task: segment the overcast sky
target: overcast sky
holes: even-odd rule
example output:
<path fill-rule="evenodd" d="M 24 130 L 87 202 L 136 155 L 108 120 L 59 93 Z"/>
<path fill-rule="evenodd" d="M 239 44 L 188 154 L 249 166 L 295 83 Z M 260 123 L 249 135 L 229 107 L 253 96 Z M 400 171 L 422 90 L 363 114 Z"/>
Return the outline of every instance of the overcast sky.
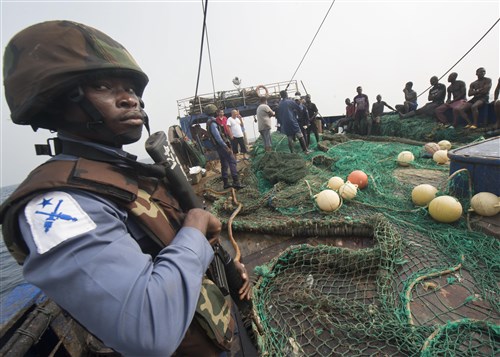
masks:
<path fill-rule="evenodd" d="M 302 82 L 323 116 L 344 114 L 344 98 L 354 98 L 356 86 L 361 85 L 372 103 L 378 93 L 392 106 L 402 103 L 404 82 L 413 81 L 415 90 L 420 93 L 428 87 L 431 75 L 441 76 L 479 40 L 500 16 L 500 0 L 440 1 L 411 0 L 377 1 L 336 0 L 295 79 Z M 108 34 L 127 48 L 151 79 L 143 97 L 150 118 L 152 133 L 178 123 L 177 100 L 193 96 L 195 92 L 203 17 L 201 1 L 1 1 L 1 42 L 2 54 L 7 43 L 14 34 L 32 24 L 49 20 L 72 20 L 92 26 Z M 243 87 L 290 80 L 330 6 L 332 1 L 223 1 L 209 0 L 207 20 L 215 89 L 221 91 L 235 89 L 231 81 L 236 76 L 241 77 Z M 29 126 L 13 125 L 2 87 L 1 116 L 0 186 L 17 184 L 36 166 L 48 158 L 35 156 L 33 143 L 44 143 L 51 134 L 44 129 L 34 133 Z M 479 67 L 486 67 L 486 76 L 492 78 L 494 88 L 499 77 L 500 59 L 500 28 L 498 24 L 476 48 L 453 69 L 467 85 L 476 79 L 475 70 Z M 205 51 L 198 94 L 212 93 L 212 83 L 207 53 Z M 141 158 L 147 157 L 143 141 L 125 148 Z M 253 134 L 252 120 L 246 119 L 248 131 Z M 421 106 L 426 102 L 427 93 L 418 99 Z M 440 81 L 446 84 L 446 77 Z"/>

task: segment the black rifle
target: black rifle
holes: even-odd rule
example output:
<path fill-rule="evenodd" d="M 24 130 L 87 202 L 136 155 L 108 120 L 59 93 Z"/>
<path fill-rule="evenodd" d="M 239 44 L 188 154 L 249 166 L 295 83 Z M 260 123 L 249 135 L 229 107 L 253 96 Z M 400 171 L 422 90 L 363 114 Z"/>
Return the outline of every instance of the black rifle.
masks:
<path fill-rule="evenodd" d="M 165 167 L 166 178 L 172 186 L 172 192 L 178 201 L 181 207 L 185 211 L 194 208 L 205 208 L 200 198 L 196 195 L 187 178 L 175 153 L 169 143 L 165 132 L 159 131 L 151 135 L 146 141 L 145 146 L 146 150 L 153 160 Z M 218 243 L 213 246 L 215 256 L 208 270 L 209 276 L 225 295 L 230 294 L 235 302 L 240 302 L 238 290 L 243 286 L 243 281 L 229 253 Z"/>

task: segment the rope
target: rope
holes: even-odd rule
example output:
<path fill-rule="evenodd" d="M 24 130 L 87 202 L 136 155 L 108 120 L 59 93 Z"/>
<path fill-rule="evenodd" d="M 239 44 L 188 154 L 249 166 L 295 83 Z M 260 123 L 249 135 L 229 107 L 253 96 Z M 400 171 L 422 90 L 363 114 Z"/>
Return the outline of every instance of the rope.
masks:
<path fill-rule="evenodd" d="M 465 172 L 467 175 L 468 180 L 469 196 L 469 203 L 472 199 L 472 194 L 473 190 L 472 185 L 472 179 L 470 173 L 466 168 L 463 168 L 456 171 L 451 175 L 447 178 L 446 184 L 447 184 L 456 176 L 460 173 Z M 468 210 L 466 214 L 466 218 L 467 226 L 469 231 L 473 231 L 472 230 L 470 223 L 470 213 Z"/>
<path fill-rule="evenodd" d="M 422 347 L 422 355 L 426 354 L 425 353 L 431 345 L 435 338 L 442 334 L 441 333 L 452 326 L 456 328 L 462 325 L 470 325 L 470 324 L 485 328 L 487 331 L 488 327 L 488 323 L 480 320 L 474 319 L 466 318 L 458 320 L 449 322 L 446 325 L 440 326 L 430 335 L 428 337 L 425 341 Z"/>
<path fill-rule="evenodd" d="M 207 43 L 207 47 L 209 59 L 209 63 L 211 75 L 213 91 L 214 95 L 214 100 L 216 99 L 215 88 L 214 80 L 212 63 L 211 58 L 211 54 L 208 35 L 208 30 L 206 25 L 203 27 L 205 28 L 205 32 Z M 205 7 L 203 6 L 203 2 L 202 0 L 202 5 L 204 13 L 205 13 Z M 207 1 L 209 0 L 205 0 Z"/>
<path fill-rule="evenodd" d="M 197 79 L 196 85 L 195 94 L 194 98 L 196 99 L 198 91 L 201 69 L 202 58 L 204 41 L 205 36 L 206 20 L 207 12 L 208 0 L 205 0 L 204 11 L 204 15 L 202 33 L 199 61 Z"/>
<path fill-rule="evenodd" d="M 234 260 L 239 262 L 241 258 L 241 252 L 237 243 L 233 236 L 232 231 L 232 223 L 234 219 L 241 210 L 242 206 L 242 204 L 238 202 L 236 195 L 236 190 L 233 188 L 231 188 L 232 197 L 234 204 L 238 205 L 237 209 L 233 212 L 228 221 L 228 236 L 235 251 L 235 255 Z"/>
<path fill-rule="evenodd" d="M 333 0 L 327 12 L 313 38 L 306 51 L 301 60 L 288 84 L 287 85 L 285 90 L 287 90 L 289 86 L 293 80 L 301 65 L 309 51 L 315 39 L 319 32 L 329 13 L 335 2 L 335 0 Z"/>
<path fill-rule="evenodd" d="M 447 74 L 473 50 L 484 38 L 498 23 L 500 19 L 499 17 L 495 22 L 479 40 L 464 54 L 461 58 L 438 79 L 438 81 L 440 80 Z M 429 86 L 429 87 L 419 94 L 418 95 L 417 97 L 419 97 L 430 89 L 433 86 Z"/>
<path fill-rule="evenodd" d="M 32 339 L 33 341 L 33 343 L 37 343 L 40 338 L 41 337 L 34 334 L 30 331 L 25 329 L 19 328 L 19 329 L 15 331 L 20 335 L 23 335 L 28 337 Z"/>
<path fill-rule="evenodd" d="M 232 229 L 232 223 L 234 219 L 241 210 L 243 206 L 237 199 L 236 194 L 236 190 L 233 188 L 223 191 L 216 191 L 207 187 L 204 191 L 212 194 L 222 196 L 228 193 L 231 193 L 232 199 L 234 204 L 238 206 L 233 212 L 229 219 L 227 223 L 228 227 L 228 237 L 235 251 L 235 256 L 234 260 L 239 262 L 241 258 L 241 252 L 239 247 L 236 241 L 233 236 Z"/>
<path fill-rule="evenodd" d="M 420 276 L 413 281 L 408 287 L 405 295 L 406 297 L 406 307 L 408 322 L 413 328 L 414 324 L 415 326 L 411 310 L 411 303 L 412 301 L 411 296 L 411 292 L 413 288 L 419 281 L 430 278 L 443 275 L 452 273 L 458 270 L 462 267 L 462 263 L 459 264 L 451 268 L 441 271 L 439 271 L 425 275 Z M 462 261 L 464 261 L 464 257 L 462 255 Z"/>

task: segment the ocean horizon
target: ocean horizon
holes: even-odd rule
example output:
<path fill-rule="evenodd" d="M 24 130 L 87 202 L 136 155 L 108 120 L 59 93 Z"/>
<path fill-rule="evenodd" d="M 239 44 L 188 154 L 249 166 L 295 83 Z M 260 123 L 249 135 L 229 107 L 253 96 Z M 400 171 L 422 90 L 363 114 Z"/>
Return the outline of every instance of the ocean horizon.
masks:
<path fill-rule="evenodd" d="M 0 301 L 0 305 L 6 296 L 18 285 L 25 282 L 22 273 L 22 267 L 18 265 L 5 246 L 2 234 L 0 229 Z M 1 202 L 3 203 L 12 193 L 18 185 L 5 186 L 1 188 Z"/>

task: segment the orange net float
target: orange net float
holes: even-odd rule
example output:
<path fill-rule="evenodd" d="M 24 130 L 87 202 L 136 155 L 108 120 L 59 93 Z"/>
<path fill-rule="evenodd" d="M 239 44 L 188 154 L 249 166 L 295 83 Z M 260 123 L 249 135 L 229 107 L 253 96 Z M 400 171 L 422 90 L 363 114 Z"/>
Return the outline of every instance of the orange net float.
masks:
<path fill-rule="evenodd" d="M 365 188 L 368 184 L 368 178 L 367 174 L 360 170 L 356 170 L 354 171 L 353 171 L 348 175 L 347 180 L 352 183 L 357 185 L 358 188 L 361 189 Z"/>

